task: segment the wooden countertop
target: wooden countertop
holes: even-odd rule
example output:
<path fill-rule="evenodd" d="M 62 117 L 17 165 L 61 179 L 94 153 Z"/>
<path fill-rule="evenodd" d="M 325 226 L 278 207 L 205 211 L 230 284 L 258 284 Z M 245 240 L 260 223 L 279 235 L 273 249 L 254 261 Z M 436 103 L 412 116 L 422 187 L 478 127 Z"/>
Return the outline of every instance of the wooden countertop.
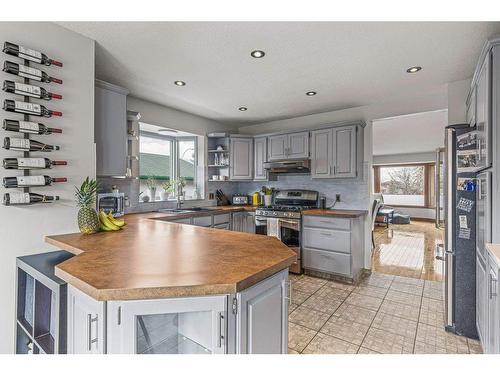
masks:
<path fill-rule="evenodd" d="M 346 218 L 354 218 L 366 215 L 369 213 L 365 210 L 355 210 L 333 209 L 308 209 L 301 212 L 305 215 L 318 216 L 332 216 Z"/>
<path fill-rule="evenodd" d="M 295 260 L 296 254 L 277 239 L 273 237 L 172 223 L 155 219 L 166 217 L 163 213 L 127 214 L 124 219 L 127 223 L 123 230 L 115 232 L 103 232 L 92 235 L 85 235 L 78 233 L 49 236 L 45 237 L 45 242 L 78 255 L 56 266 L 55 275 L 97 300 L 132 300 L 235 293 L 249 287 L 283 269 L 289 267 Z"/>
<path fill-rule="evenodd" d="M 500 268 L 500 244 L 497 244 L 487 243 L 486 246 L 487 251 L 494 257 L 497 264 Z"/>

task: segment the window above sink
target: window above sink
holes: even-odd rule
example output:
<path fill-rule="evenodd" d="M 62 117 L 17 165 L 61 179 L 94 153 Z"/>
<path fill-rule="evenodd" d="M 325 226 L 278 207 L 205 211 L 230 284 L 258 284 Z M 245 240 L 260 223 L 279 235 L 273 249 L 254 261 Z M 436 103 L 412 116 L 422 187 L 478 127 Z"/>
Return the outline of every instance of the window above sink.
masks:
<path fill-rule="evenodd" d="M 146 123 L 140 123 L 139 156 L 140 201 L 144 202 L 144 196 L 148 197 L 147 202 L 177 200 L 176 188 L 167 188 L 180 181 L 184 184 L 182 200 L 203 199 L 203 168 L 198 168 L 199 145 L 202 143 L 197 135 Z"/>

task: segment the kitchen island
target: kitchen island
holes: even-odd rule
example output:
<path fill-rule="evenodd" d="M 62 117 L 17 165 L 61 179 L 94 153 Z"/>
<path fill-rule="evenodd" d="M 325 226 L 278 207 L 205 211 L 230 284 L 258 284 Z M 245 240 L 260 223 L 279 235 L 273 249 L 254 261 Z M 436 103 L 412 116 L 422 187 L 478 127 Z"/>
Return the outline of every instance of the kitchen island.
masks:
<path fill-rule="evenodd" d="M 295 259 L 295 254 L 276 238 L 167 222 L 163 213 L 130 214 L 125 217 L 127 224 L 123 231 L 83 235 L 79 233 L 47 236 L 47 243 L 78 255 L 56 266 L 55 274 L 68 283 L 68 353 L 287 353 L 288 279 L 288 268 Z"/>

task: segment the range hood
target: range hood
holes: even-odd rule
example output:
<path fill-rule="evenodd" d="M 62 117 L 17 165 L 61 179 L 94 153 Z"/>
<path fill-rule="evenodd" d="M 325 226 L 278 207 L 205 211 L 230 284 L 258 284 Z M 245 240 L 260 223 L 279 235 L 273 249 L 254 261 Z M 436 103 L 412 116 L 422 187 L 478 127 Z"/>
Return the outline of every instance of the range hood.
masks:
<path fill-rule="evenodd" d="M 292 174 L 290 173 L 298 174 L 296 173 L 305 174 L 310 173 L 310 160 L 306 159 L 300 160 L 289 160 L 268 162 L 264 163 L 264 169 L 272 173 L 287 173 Z"/>

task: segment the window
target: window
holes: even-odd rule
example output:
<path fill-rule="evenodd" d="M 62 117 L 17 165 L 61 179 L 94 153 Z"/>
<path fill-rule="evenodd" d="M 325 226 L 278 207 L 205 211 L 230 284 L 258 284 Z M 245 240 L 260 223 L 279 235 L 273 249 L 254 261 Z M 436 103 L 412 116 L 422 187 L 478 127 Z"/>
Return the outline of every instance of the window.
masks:
<path fill-rule="evenodd" d="M 386 165 L 374 166 L 374 187 L 375 193 L 382 193 L 385 204 L 397 206 L 430 207 L 434 207 L 434 164 L 427 164 Z"/>
<path fill-rule="evenodd" d="M 172 136 L 175 132 L 171 132 L 167 135 L 162 134 L 154 128 L 162 128 L 146 124 L 144 128 L 141 124 L 140 139 L 139 161 L 140 183 L 140 190 L 142 194 L 150 197 L 150 201 L 176 199 L 172 192 L 165 192 L 164 183 L 171 182 L 183 178 L 186 184 L 183 190 L 185 199 L 199 199 L 199 195 L 197 185 L 197 136 Z M 148 186 L 147 181 L 150 177 L 154 178 L 156 190 L 154 199 L 151 197 L 152 193 Z"/>

